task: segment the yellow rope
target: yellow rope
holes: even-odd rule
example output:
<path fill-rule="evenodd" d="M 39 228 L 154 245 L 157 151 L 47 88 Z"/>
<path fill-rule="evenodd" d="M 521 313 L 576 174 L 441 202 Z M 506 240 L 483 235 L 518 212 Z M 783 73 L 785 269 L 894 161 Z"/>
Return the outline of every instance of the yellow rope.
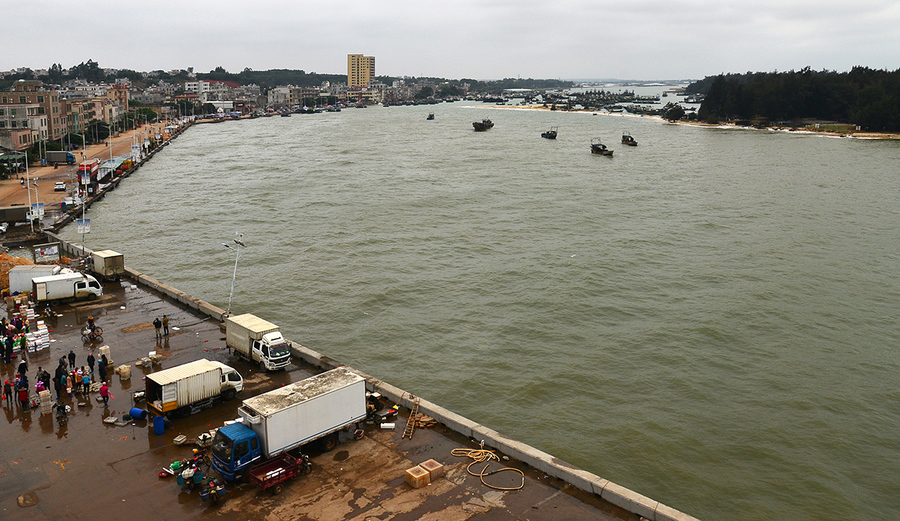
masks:
<path fill-rule="evenodd" d="M 481 449 L 456 448 L 451 450 L 451 455 L 458 457 L 468 457 L 473 460 L 466 468 L 467 472 L 471 475 L 479 477 L 481 481 L 485 486 L 498 490 L 510 491 L 524 489 L 525 479 L 524 472 L 518 469 L 509 467 L 505 467 L 494 471 L 486 472 L 492 460 L 500 462 L 500 458 L 493 451 Z M 484 478 L 489 475 L 510 471 L 515 472 L 521 475 L 521 484 L 516 487 L 503 487 L 492 485 L 486 482 Z M 470 469 L 474 464 L 485 462 L 485 465 L 478 474 Z"/>

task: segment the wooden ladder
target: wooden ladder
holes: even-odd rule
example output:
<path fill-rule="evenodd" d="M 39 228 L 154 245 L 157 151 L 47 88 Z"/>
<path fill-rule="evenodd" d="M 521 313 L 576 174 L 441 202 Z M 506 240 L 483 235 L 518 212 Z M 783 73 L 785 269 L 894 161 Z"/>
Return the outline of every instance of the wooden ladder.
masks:
<path fill-rule="evenodd" d="M 412 395 L 409 396 L 414 399 L 413 405 L 410 413 L 408 417 L 406 426 L 402 435 L 400 439 L 407 438 L 412 439 L 415 429 L 417 423 L 418 411 L 420 402 L 420 398 Z"/>

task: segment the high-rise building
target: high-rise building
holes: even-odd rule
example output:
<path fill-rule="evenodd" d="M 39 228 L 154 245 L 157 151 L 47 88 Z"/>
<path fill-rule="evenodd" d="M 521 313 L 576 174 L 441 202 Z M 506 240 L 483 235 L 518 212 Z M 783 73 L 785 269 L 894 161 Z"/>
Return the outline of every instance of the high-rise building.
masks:
<path fill-rule="evenodd" d="M 348 87 L 366 87 L 375 80 L 375 58 L 372 56 L 364 56 L 361 54 L 348 54 Z"/>

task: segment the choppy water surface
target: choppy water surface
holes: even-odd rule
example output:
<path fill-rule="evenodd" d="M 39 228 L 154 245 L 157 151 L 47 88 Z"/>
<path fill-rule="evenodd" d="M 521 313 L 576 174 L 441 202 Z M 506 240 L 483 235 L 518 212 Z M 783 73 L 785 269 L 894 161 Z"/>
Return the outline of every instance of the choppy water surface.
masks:
<path fill-rule="evenodd" d="M 240 255 L 233 311 L 255 313 L 281 325 L 288 337 L 620 484 L 704 519 L 884 519 L 900 517 L 897 499 L 900 476 L 900 361 L 897 320 L 900 307 L 900 143 L 668 125 L 653 119 L 455 105 L 354 109 L 336 113 L 195 126 L 88 212 L 93 224 L 86 246 L 123 251 L 128 265 L 225 308 L 236 255 L 220 245 L 241 231 L 248 246 Z M 593 137 L 602 137 L 616 152 L 612 159 L 588 153 Z M 485 133 L 472 132 L 471 121 L 491 117 L 497 126 Z M 617 144 L 623 130 L 641 142 L 636 149 Z M 557 124 L 560 138 L 553 142 L 538 135 Z M 80 241 L 72 226 L 64 235 Z"/>

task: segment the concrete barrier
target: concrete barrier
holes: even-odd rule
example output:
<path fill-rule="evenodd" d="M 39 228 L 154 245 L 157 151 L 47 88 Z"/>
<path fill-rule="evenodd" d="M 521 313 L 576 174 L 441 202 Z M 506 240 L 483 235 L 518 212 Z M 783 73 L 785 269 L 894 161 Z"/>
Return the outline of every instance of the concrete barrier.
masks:
<path fill-rule="evenodd" d="M 513 439 L 420 397 L 419 411 L 430 416 L 451 430 L 479 442 L 483 441 L 485 446 L 522 462 L 548 475 L 562 480 L 582 490 L 599 496 L 610 503 L 652 521 L 699 521 L 698 519 L 568 463 L 531 446 Z M 414 406 L 415 396 L 399 388 L 289 340 L 292 356 L 310 365 L 325 370 L 341 367 L 347 367 L 365 378 L 368 390 L 380 392 L 388 401 L 410 409 Z M 126 266 L 125 275 L 137 284 L 148 288 L 216 320 L 224 320 L 225 310 L 197 298 Z M 60 242 L 61 250 L 73 256 L 88 255 L 92 252 L 63 240 L 53 233 L 47 233 L 48 239 Z"/>

